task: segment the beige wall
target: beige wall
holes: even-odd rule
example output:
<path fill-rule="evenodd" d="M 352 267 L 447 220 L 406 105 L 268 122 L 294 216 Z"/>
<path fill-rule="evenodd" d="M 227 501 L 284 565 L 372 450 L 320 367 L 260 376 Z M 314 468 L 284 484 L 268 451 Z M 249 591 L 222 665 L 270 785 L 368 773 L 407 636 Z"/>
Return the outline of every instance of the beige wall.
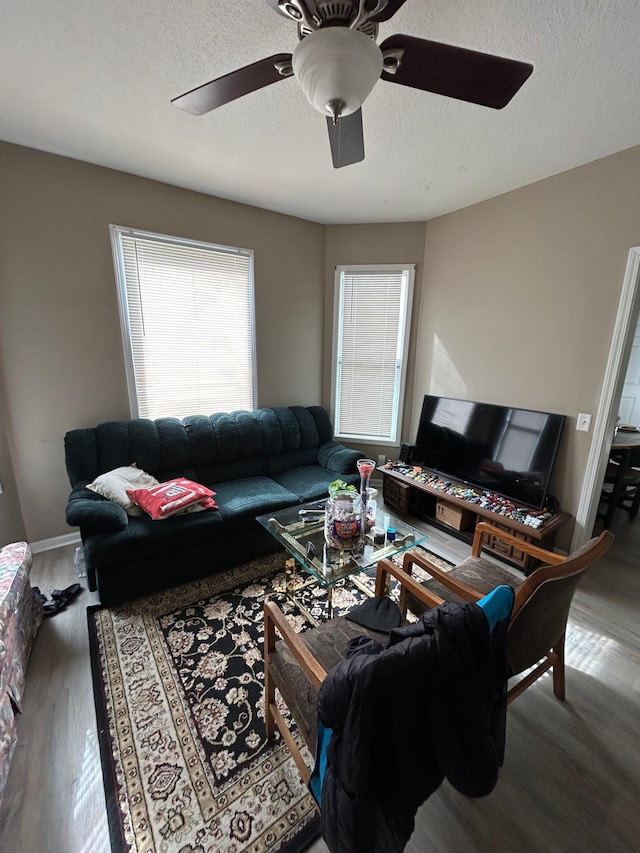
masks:
<path fill-rule="evenodd" d="M 421 296 L 422 263 L 425 245 L 425 222 L 408 222 L 385 224 L 328 226 L 326 240 L 325 351 L 326 357 L 323 390 L 324 405 L 330 409 L 331 397 L 331 369 L 335 275 L 335 266 L 354 264 L 416 264 L 407 379 L 405 393 L 405 405 L 403 413 L 403 434 L 408 436 L 412 416 L 413 380 L 419 324 Z M 361 444 L 362 449 L 374 459 L 381 453 L 392 459 L 397 458 L 399 446 Z"/>
<path fill-rule="evenodd" d="M 7 543 L 24 540 L 26 534 L 20 508 L 18 492 L 14 474 L 10 448 L 8 413 L 8 406 L 4 383 L 1 360 L 0 363 L 0 482 L 2 486 L 2 494 L 0 494 L 0 547 Z M 0 299 L 0 312 L 2 304 Z"/>
<path fill-rule="evenodd" d="M 137 177 L 0 142 L 0 182 L 3 191 L 0 212 L 0 357 L 3 362 L 14 468 L 26 532 L 31 542 L 73 532 L 63 518 L 69 487 L 64 466 L 63 437 L 69 429 L 130 417 L 108 226 L 112 223 L 251 249 L 255 251 L 256 337 L 258 372 L 258 405 L 318 404 L 321 397 L 323 345 L 324 275 L 324 226 L 179 189 Z M 6 500 L 14 509 L 1 511 L 15 514 L 17 502 Z M 0 465 L 7 465 L 0 446 Z"/>
<path fill-rule="evenodd" d="M 67 429 L 129 416 L 108 226 L 113 223 L 255 249 L 259 405 L 329 402 L 334 266 L 340 263 L 417 262 L 408 387 L 403 439 L 414 438 L 423 393 L 436 392 L 569 414 L 553 490 L 567 511 L 575 514 L 592 435 L 574 432 L 577 412 L 596 413 L 629 249 L 640 244 L 640 146 L 428 223 L 325 227 L 27 149 L 0 143 L 0 168 L 3 196 L 0 212 L 0 353 L 4 368 L 7 414 L 0 421 L 0 481 L 12 462 L 20 495 L 0 503 L 2 515 L 20 528 L 20 506 L 30 542 L 70 532 L 63 517 L 68 489 L 61 442 Z M 559 541 L 566 548 L 571 531 L 569 526 Z"/>
<path fill-rule="evenodd" d="M 629 249 L 640 244 L 640 148 L 635 148 L 427 223 L 422 306 L 419 325 L 411 436 L 415 434 L 421 394 L 429 392 L 563 413 L 569 416 L 552 488 L 565 510 L 575 515 L 592 435 L 574 430 L 578 412 L 593 413 L 597 411 Z M 559 543 L 568 545 L 570 530 L 567 526 Z"/>

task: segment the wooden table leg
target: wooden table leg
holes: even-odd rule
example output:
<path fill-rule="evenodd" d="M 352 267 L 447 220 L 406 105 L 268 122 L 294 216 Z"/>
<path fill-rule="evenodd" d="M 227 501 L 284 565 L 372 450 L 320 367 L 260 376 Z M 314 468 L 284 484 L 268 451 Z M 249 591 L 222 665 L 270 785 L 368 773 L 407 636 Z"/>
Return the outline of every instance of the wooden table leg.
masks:
<path fill-rule="evenodd" d="M 626 448 L 620 452 L 619 470 L 611 492 L 607 509 L 604 520 L 604 528 L 608 530 L 613 520 L 614 514 L 624 490 L 624 478 L 630 462 L 632 448 Z"/>

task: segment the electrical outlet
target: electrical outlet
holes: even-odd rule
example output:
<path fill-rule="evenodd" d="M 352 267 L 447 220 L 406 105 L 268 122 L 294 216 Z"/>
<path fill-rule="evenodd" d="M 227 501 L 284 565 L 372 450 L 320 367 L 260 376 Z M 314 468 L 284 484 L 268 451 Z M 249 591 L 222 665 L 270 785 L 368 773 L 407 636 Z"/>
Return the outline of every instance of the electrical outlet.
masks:
<path fill-rule="evenodd" d="M 378 457 L 378 461 L 377 463 L 379 467 L 381 467 L 385 465 L 386 461 L 386 455 L 384 454 L 379 454 Z"/>
<path fill-rule="evenodd" d="M 579 431 L 589 432 L 591 425 L 592 415 L 584 413 L 578 413 L 577 419 L 576 430 Z"/>

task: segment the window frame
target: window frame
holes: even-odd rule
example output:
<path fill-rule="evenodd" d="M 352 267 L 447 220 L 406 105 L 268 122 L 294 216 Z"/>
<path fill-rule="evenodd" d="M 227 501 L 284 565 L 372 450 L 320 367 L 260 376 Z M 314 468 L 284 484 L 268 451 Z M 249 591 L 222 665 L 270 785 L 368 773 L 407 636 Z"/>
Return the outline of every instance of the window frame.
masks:
<path fill-rule="evenodd" d="M 376 264 L 336 265 L 334 277 L 334 305 L 331 376 L 331 405 L 332 417 L 335 428 L 335 438 L 339 440 L 388 447 L 399 447 L 401 442 L 405 392 L 407 375 L 416 263 L 399 263 L 397 264 Z M 341 432 L 340 427 L 340 402 L 338 398 L 339 378 L 339 366 L 338 359 L 342 328 L 343 280 L 345 274 L 358 274 L 369 275 L 394 273 L 405 276 L 405 292 L 399 314 L 399 331 L 396 348 L 397 368 L 392 405 L 392 425 L 389 436 Z"/>
<path fill-rule="evenodd" d="M 119 314 L 130 412 L 132 418 L 146 417 L 139 414 L 138 389 L 134 360 L 124 255 L 121 238 L 126 237 L 156 242 L 165 245 L 182 246 L 233 255 L 241 255 L 248 258 L 249 266 L 248 294 L 249 300 L 249 324 L 252 410 L 255 410 L 257 403 L 257 371 L 256 348 L 255 307 L 255 277 L 254 250 L 228 246 L 129 227 L 110 224 L 109 229 L 115 275 Z M 194 411 L 190 414 L 212 414 Z"/>

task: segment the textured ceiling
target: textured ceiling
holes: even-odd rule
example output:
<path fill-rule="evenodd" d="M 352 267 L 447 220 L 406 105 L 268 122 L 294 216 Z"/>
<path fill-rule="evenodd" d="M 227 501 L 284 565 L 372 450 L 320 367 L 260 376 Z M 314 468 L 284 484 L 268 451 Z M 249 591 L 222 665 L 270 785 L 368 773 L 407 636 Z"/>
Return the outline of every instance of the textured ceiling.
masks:
<path fill-rule="evenodd" d="M 379 42 L 393 33 L 403 33 L 533 63 L 533 74 L 505 110 L 497 111 L 379 81 L 363 107 L 366 161 L 336 171 L 332 167 L 324 118 L 310 107 L 293 78 L 251 94 L 199 118 L 171 107 L 170 99 L 204 82 L 275 53 L 292 51 L 297 43 L 296 25 L 273 10 L 265 0 L 107 0 L 24 0 L 3 4 L 0 28 L 0 139 L 114 168 L 194 190 L 325 223 L 381 222 L 423 220 L 449 212 L 640 143 L 640 6 L 635 0 L 408 0 L 393 18 L 380 26 Z"/>

